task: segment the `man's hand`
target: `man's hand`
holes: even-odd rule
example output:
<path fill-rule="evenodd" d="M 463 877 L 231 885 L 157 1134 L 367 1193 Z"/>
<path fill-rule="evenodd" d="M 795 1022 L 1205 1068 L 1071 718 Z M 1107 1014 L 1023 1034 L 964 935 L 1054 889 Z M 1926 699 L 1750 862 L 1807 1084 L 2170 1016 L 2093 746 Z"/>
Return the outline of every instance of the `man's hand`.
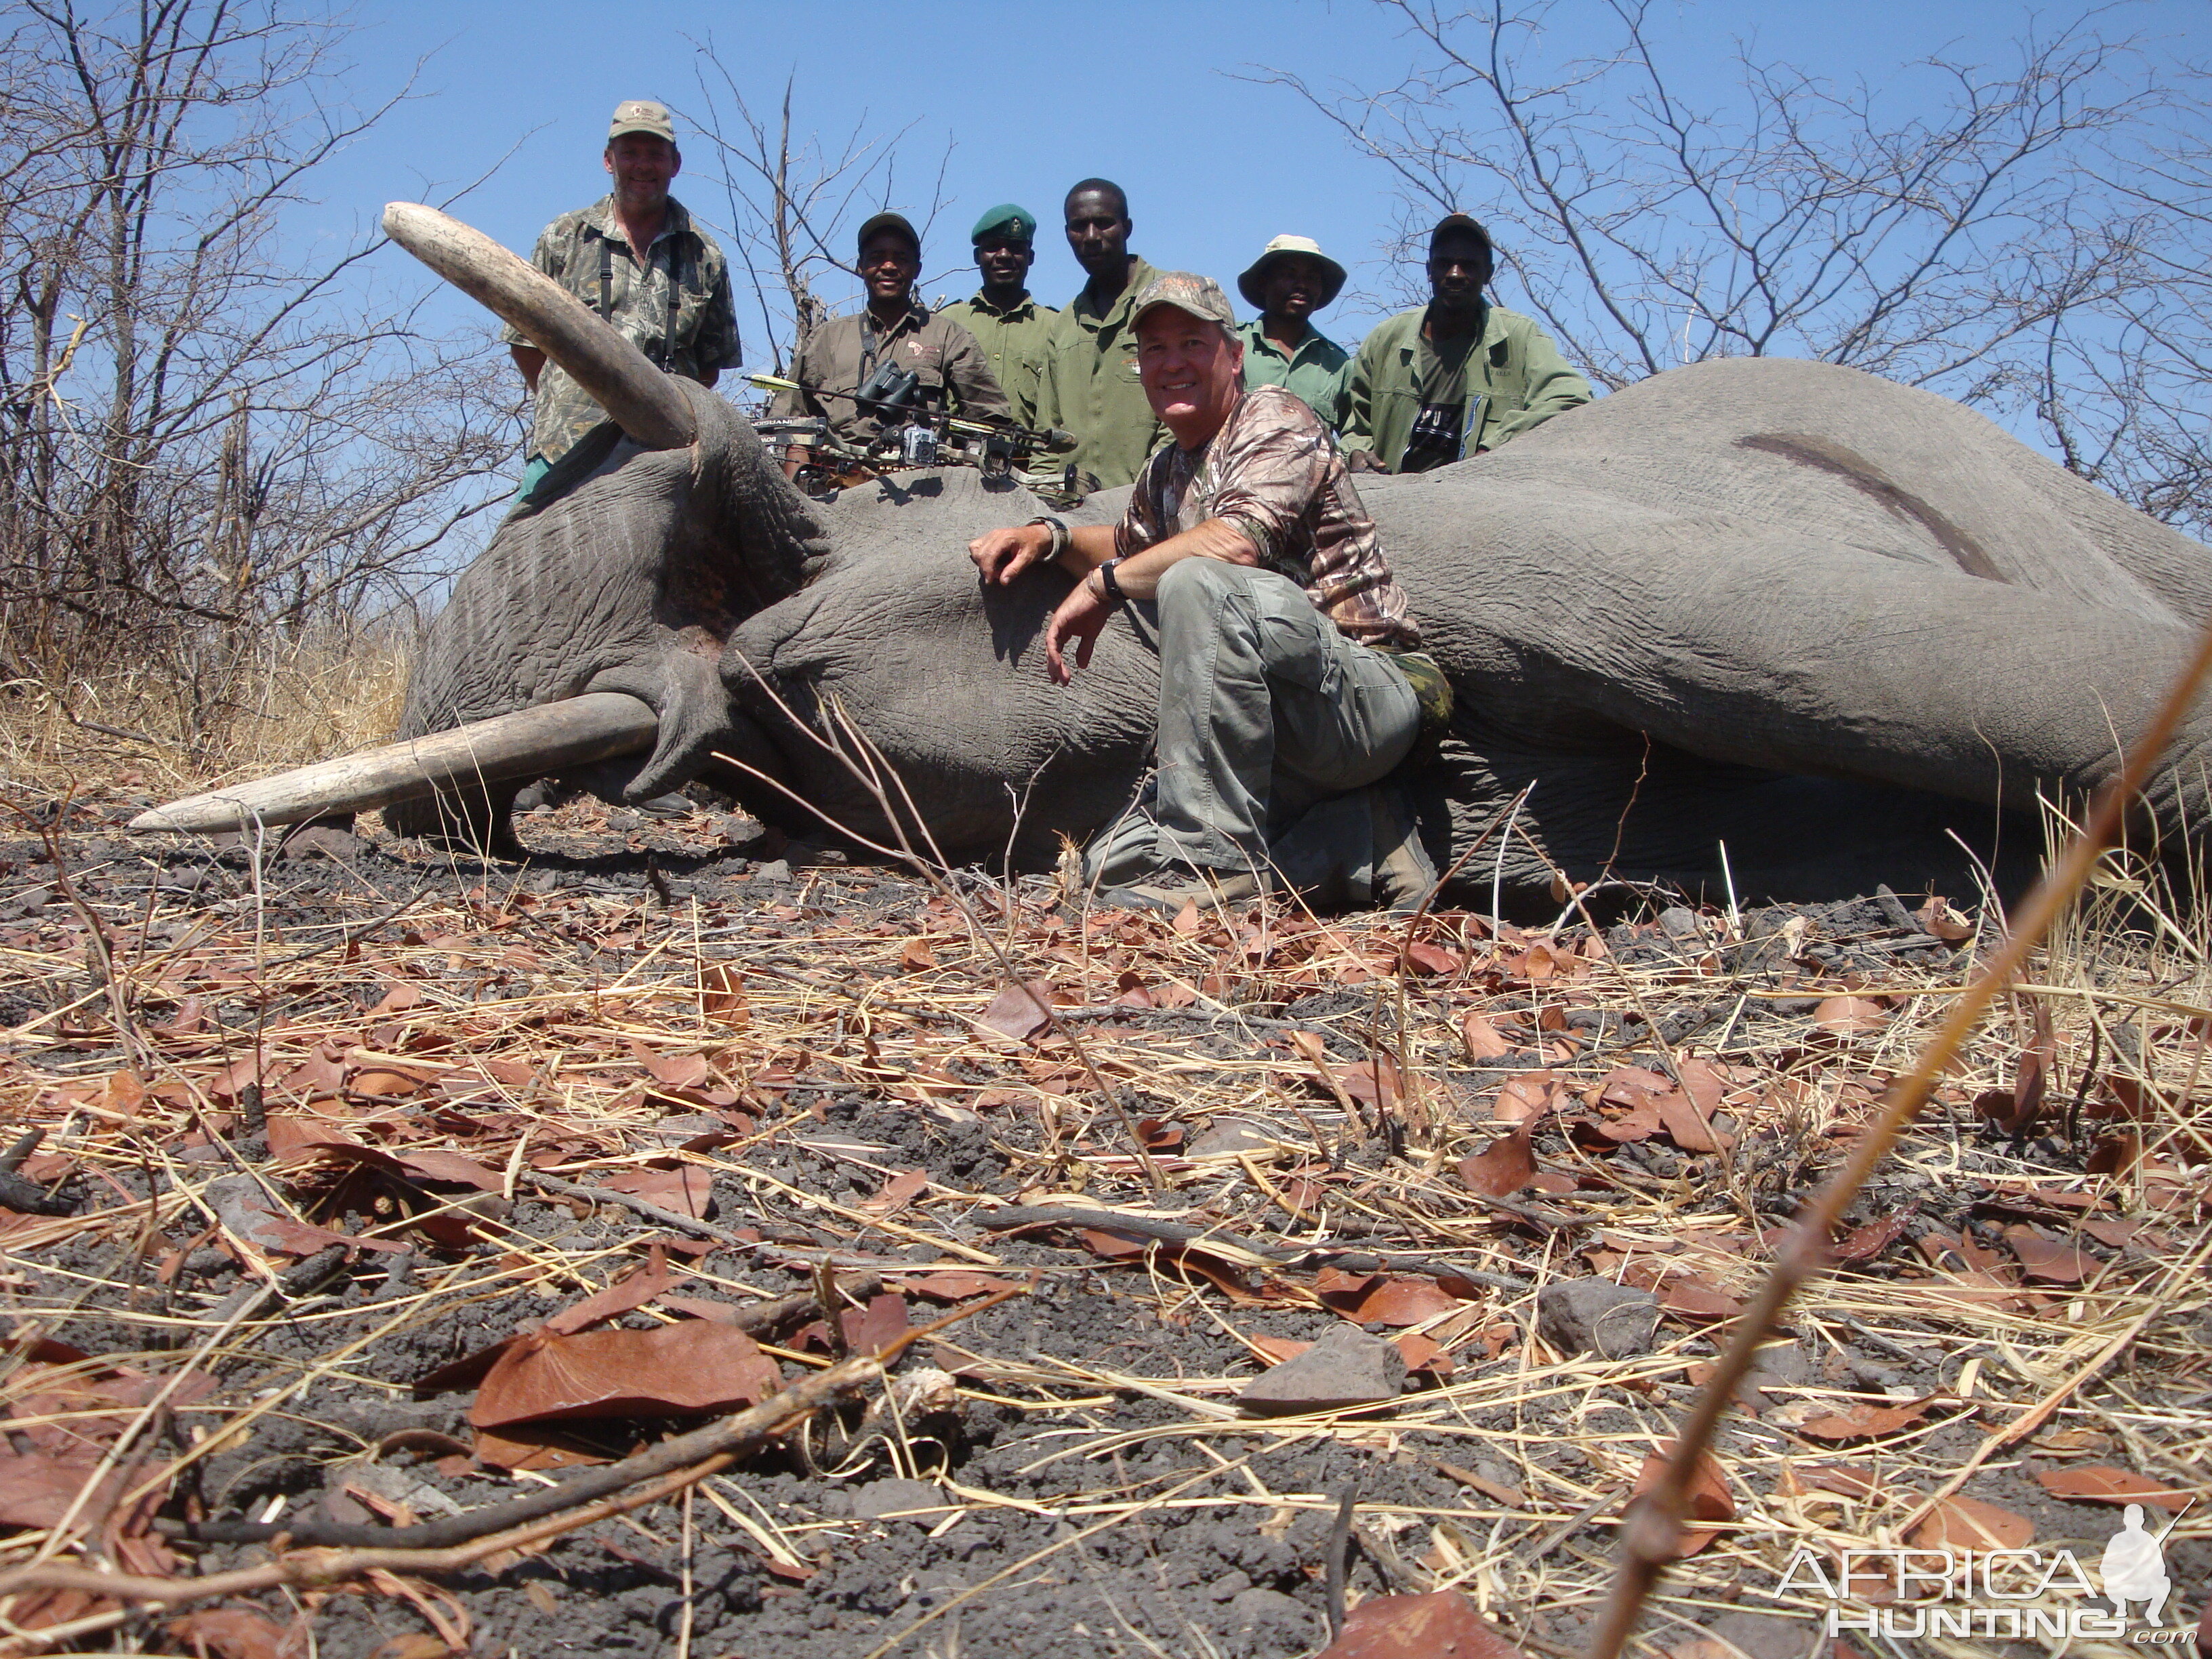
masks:
<path fill-rule="evenodd" d="M 1103 580 L 1094 573 L 1079 582 L 1048 619 L 1045 635 L 1048 674 L 1055 684 L 1070 684 L 1076 671 L 1088 666 L 1095 643 L 1115 608 L 1105 594 Z M 1076 642 L 1075 661 L 1072 668 L 1063 654 L 1063 643 L 1071 640 Z"/>
<path fill-rule="evenodd" d="M 1030 525 L 995 529 L 971 541 L 968 550 L 985 583 L 1008 584 L 1027 568 L 1042 561 L 1052 546 L 1052 531 L 1044 525 Z"/>

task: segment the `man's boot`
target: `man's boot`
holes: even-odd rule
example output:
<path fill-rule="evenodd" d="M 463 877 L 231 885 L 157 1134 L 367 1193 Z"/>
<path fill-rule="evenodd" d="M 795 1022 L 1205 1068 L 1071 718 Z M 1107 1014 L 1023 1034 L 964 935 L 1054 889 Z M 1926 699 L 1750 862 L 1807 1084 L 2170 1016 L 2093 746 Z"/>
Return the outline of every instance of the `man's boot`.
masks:
<path fill-rule="evenodd" d="M 1412 913 L 1429 899 L 1438 883 L 1438 873 L 1422 842 L 1401 787 L 1387 779 L 1364 792 L 1368 799 L 1372 848 L 1371 860 L 1374 905 L 1401 914 Z"/>

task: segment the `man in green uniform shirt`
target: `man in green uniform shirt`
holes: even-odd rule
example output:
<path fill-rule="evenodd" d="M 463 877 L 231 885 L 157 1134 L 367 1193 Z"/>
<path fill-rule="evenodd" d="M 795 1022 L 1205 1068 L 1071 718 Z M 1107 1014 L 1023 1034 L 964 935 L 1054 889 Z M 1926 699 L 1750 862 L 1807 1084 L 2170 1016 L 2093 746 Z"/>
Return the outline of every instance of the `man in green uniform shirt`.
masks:
<path fill-rule="evenodd" d="M 1284 386 L 1313 409 L 1332 432 L 1342 432 L 1349 410 L 1351 356 L 1310 324 L 1310 314 L 1333 302 L 1344 285 L 1347 273 L 1310 239 L 1291 234 L 1273 238 L 1258 260 L 1239 277 L 1240 293 L 1261 314 L 1237 331 L 1245 345 L 1243 373 L 1247 389 L 1269 384 Z"/>
<path fill-rule="evenodd" d="M 1394 316 L 1365 337 L 1352 368 L 1350 419 L 1340 441 L 1370 470 L 1418 472 L 1497 447 L 1555 415 L 1590 401 L 1593 391 L 1534 320 L 1487 302 L 1482 295 L 1495 264 L 1487 232 L 1474 219 L 1455 212 L 1441 221 L 1431 234 L 1428 269 L 1433 298 L 1428 306 Z"/>
<path fill-rule="evenodd" d="M 668 109 L 650 100 L 624 100 L 615 112 L 602 160 L 615 189 L 593 205 L 564 215 L 546 228 L 535 245 L 535 266 L 599 313 L 664 371 L 713 387 L 721 370 L 738 364 L 741 351 L 725 255 L 668 191 L 682 164 Z M 501 333 L 534 398 L 532 434 L 521 493 L 526 497 L 553 465 L 605 417 L 605 412 L 528 338 L 511 326 Z"/>
<path fill-rule="evenodd" d="M 975 336 L 1018 422 L 1033 426 L 1046 344 L 1060 313 L 1036 301 L 1024 284 L 1034 259 L 1035 218 L 1018 204 L 1003 204 L 983 213 L 970 233 L 983 287 L 973 299 L 945 306 L 939 314 L 964 325 Z"/>
<path fill-rule="evenodd" d="M 922 265 L 918 233 L 903 216 L 885 210 L 863 223 L 858 239 L 858 269 L 867 290 L 866 304 L 857 314 L 831 319 L 813 330 L 794 355 L 790 376 L 799 389 L 777 392 L 769 411 L 774 417 L 824 416 L 832 433 L 846 442 L 865 447 L 896 421 L 874 407 L 863 407 L 853 396 L 887 362 L 916 376 L 920 398 L 958 414 L 982 416 L 1006 415 L 1009 404 L 974 336 L 961 324 L 924 306 L 913 290 Z M 786 473 L 794 475 L 810 457 L 796 447 L 785 452 Z"/>
<path fill-rule="evenodd" d="M 1167 434 L 1153 414 L 1140 381 L 1130 315 L 1136 297 L 1161 273 L 1126 248 L 1132 226 L 1124 191 L 1109 181 L 1090 178 L 1073 187 L 1064 203 L 1065 228 L 1071 250 L 1089 278 L 1085 287 L 1059 317 L 1048 343 L 1035 423 L 1066 430 L 1079 441 L 1070 460 L 1106 488 L 1130 483 Z"/>

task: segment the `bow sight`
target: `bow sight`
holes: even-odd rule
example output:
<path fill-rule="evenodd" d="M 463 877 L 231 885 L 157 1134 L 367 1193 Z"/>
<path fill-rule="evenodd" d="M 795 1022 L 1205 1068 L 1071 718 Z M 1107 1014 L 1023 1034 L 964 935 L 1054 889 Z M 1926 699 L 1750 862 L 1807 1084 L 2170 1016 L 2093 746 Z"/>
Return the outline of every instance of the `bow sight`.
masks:
<path fill-rule="evenodd" d="M 884 422 L 873 436 L 859 441 L 836 431 L 825 416 L 770 417 L 753 422 L 763 439 L 783 447 L 786 458 L 799 462 L 794 479 L 808 494 L 820 495 L 893 470 L 950 465 L 975 465 L 987 479 L 1010 478 L 1019 470 L 1024 487 L 1056 505 L 1071 506 L 1097 485 L 1071 462 L 1056 471 L 1036 466 L 1040 456 L 1064 454 L 1076 447 L 1076 438 L 1063 430 L 1030 428 L 1006 416 L 959 416 L 936 405 L 941 389 L 922 386 L 916 374 L 887 362 L 857 389 L 839 392 L 768 374 L 748 375 L 748 382 L 761 390 L 848 398 Z"/>

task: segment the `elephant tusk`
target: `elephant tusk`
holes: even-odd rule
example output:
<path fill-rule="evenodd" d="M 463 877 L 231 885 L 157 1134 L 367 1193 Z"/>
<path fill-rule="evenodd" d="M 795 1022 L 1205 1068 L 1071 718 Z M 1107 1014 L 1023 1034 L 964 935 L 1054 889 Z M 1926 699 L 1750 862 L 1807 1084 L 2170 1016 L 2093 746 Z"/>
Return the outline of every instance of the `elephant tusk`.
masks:
<path fill-rule="evenodd" d="M 365 811 L 430 796 L 447 787 L 530 776 L 651 748 L 658 736 L 658 716 L 648 704 L 627 694 L 599 691 L 424 735 L 149 809 L 130 822 L 131 831 L 212 833 L 300 823 L 340 812 Z"/>
<path fill-rule="evenodd" d="M 633 343 L 536 268 L 481 233 L 425 204 L 394 202 L 384 210 L 383 228 L 394 241 L 516 328 L 571 376 L 636 443 L 651 449 L 682 448 L 695 441 L 697 423 L 684 392 L 672 377 L 657 370 Z"/>

